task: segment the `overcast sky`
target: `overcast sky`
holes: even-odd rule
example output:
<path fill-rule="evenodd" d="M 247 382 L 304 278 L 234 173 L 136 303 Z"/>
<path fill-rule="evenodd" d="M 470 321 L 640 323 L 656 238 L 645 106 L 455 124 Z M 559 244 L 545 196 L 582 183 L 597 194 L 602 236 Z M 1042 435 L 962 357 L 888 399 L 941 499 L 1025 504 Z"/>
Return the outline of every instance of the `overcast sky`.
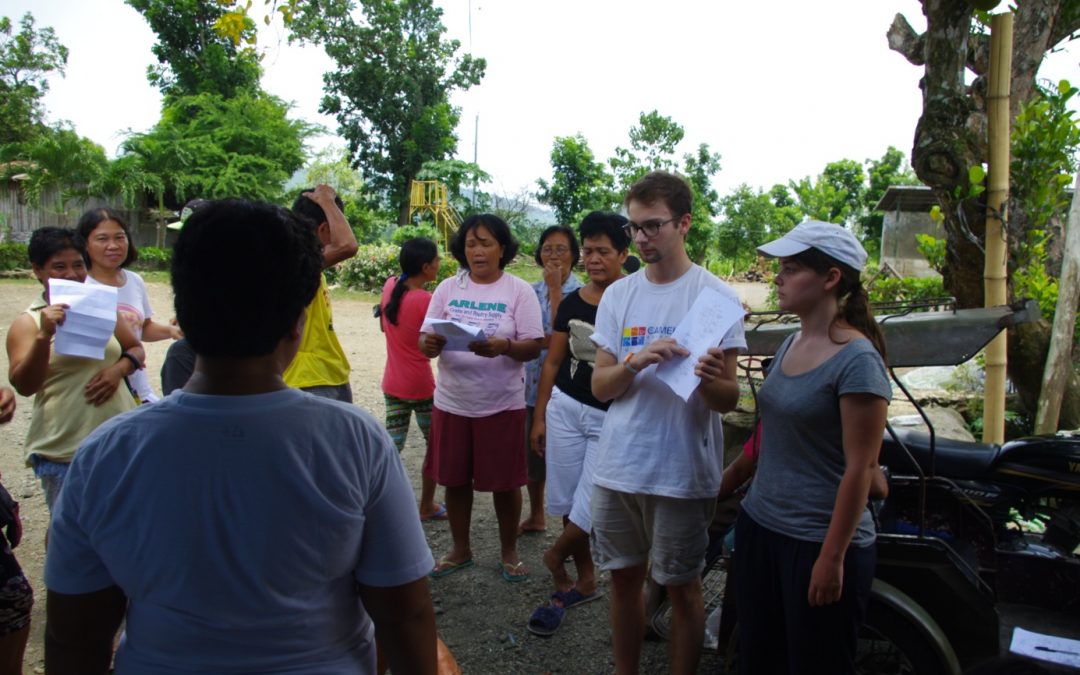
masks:
<path fill-rule="evenodd" d="M 891 144 L 909 155 L 921 103 L 918 82 L 922 71 L 888 48 L 885 35 L 895 13 L 903 13 L 918 31 L 926 26 L 918 0 L 741 1 L 545 0 L 440 0 L 449 35 L 461 41 L 463 50 L 487 59 L 487 74 L 480 86 L 452 98 L 461 109 L 459 157 L 471 161 L 475 146 L 479 164 L 493 176 L 492 188 L 507 193 L 535 189 L 536 178 L 550 178 L 549 156 L 554 136 L 582 133 L 601 161 L 628 142 L 627 133 L 642 111 L 657 109 L 685 127 L 684 153 L 705 142 L 723 158 L 713 185 L 724 195 L 742 183 L 766 189 L 776 183 L 819 174 L 828 161 L 879 158 Z M 160 97 L 144 78 L 155 37 L 139 14 L 121 0 L 4 0 L 2 13 L 14 20 L 31 10 L 39 27 L 51 25 L 70 52 L 66 78 L 53 78 L 46 102 L 49 120 L 67 119 L 113 156 L 127 131 L 145 131 L 159 119 Z M 272 27 L 259 33 L 267 90 L 294 104 L 293 115 L 327 126 L 329 134 L 312 142 L 314 149 L 335 142 L 335 120 L 318 114 L 323 72 L 334 65 L 317 46 L 289 47 L 280 28 Z M 1079 47 L 1050 56 L 1039 75 L 1080 83 Z"/>

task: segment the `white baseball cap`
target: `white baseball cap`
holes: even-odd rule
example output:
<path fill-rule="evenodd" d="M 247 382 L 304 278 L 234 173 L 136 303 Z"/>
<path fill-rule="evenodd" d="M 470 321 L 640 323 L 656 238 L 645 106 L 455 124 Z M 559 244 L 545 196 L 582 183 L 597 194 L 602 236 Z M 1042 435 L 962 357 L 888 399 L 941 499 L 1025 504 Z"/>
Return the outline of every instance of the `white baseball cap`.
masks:
<path fill-rule="evenodd" d="M 858 271 L 862 271 L 868 256 L 864 248 L 855 236 L 842 226 L 820 221 L 808 220 L 799 224 L 782 237 L 758 247 L 760 253 L 768 257 L 788 257 L 796 255 L 810 248 L 814 248 L 842 263 Z"/>

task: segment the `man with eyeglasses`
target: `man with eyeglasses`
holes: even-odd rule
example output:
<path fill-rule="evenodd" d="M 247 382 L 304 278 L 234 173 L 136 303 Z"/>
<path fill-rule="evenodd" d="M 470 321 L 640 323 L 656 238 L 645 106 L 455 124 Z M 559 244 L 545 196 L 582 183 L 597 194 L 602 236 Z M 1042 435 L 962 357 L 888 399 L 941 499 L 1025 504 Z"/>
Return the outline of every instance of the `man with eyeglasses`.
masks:
<path fill-rule="evenodd" d="M 645 265 L 643 270 L 611 285 L 602 297 L 592 338 L 598 347 L 592 382 L 593 394 L 601 401 L 612 401 L 601 434 L 594 477 L 593 516 L 594 558 L 612 577 L 611 617 L 616 673 L 637 673 L 645 625 L 642 589 L 650 563 L 652 579 L 666 587 L 672 602 L 671 673 L 695 673 L 700 656 L 704 624 L 700 577 L 723 466 L 721 413 L 734 409 L 739 395 L 736 379 L 736 356 L 747 347 L 741 320 L 694 367 L 702 382 L 686 402 L 655 376 L 656 364 L 689 354 L 670 337 L 702 290 L 709 286 L 738 302 L 735 291 L 689 258 L 684 243 L 691 224 L 691 190 L 685 180 L 668 172 L 651 172 L 632 185 L 624 201 L 630 223 L 626 226 Z"/>

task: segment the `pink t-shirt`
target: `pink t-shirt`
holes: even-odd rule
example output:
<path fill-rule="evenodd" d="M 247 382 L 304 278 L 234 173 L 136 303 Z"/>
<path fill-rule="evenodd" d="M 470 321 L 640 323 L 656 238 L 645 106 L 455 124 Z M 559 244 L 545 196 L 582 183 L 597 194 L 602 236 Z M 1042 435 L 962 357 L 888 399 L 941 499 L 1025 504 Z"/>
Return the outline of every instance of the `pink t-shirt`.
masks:
<path fill-rule="evenodd" d="M 426 316 L 441 319 L 448 319 L 483 328 L 488 337 L 494 336 L 516 340 L 538 339 L 544 337 L 540 306 L 535 293 L 528 283 L 506 272 L 495 283 L 479 284 L 470 280 L 467 270 L 439 284 L 432 297 Z M 523 364 L 506 356 L 487 358 L 465 351 L 444 351 L 439 358 L 438 381 L 434 398 L 435 405 L 446 412 L 469 417 L 482 417 L 509 410 L 516 410 L 525 408 Z"/>
<path fill-rule="evenodd" d="M 399 306 L 396 325 L 390 323 L 385 314 L 380 318 L 387 346 L 387 359 L 382 382 L 382 390 L 389 395 L 408 400 L 419 400 L 432 398 L 436 386 L 429 359 L 420 352 L 418 346 L 419 330 L 427 313 L 432 294 L 423 288 L 405 292 Z M 392 277 L 384 284 L 380 306 L 384 309 L 390 298 L 398 277 Z"/>

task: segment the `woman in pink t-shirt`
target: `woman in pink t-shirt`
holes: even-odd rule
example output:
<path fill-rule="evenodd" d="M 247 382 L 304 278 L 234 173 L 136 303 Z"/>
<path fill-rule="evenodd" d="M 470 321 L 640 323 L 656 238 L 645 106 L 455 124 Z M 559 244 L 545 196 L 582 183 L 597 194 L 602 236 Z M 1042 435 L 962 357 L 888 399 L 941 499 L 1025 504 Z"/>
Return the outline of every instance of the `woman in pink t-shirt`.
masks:
<path fill-rule="evenodd" d="M 437 278 L 440 262 L 437 245 L 429 239 L 421 237 L 404 241 L 399 254 L 400 276 L 388 279 L 384 285 L 380 305 L 381 327 L 386 338 L 387 358 L 382 381 L 386 410 L 386 427 L 400 454 L 406 441 L 411 414 L 414 413 L 427 448 L 435 383 L 429 360 L 418 348 L 419 331 L 427 313 L 431 294 L 424 286 Z M 435 503 L 435 481 L 425 475 L 422 479 L 422 489 L 419 507 L 421 521 L 446 519 L 446 507 Z"/>
<path fill-rule="evenodd" d="M 420 336 L 420 350 L 429 357 L 439 357 L 438 380 L 434 398 L 429 452 L 423 473 L 446 487 L 446 499 L 453 544 L 451 552 L 441 558 L 431 574 L 434 579 L 473 566 L 469 535 L 474 490 L 492 492 L 499 529 L 501 552 L 500 574 L 508 582 L 524 581 L 529 576 L 516 551 L 517 528 L 522 506 L 520 489 L 526 482 L 524 444 L 525 400 L 523 363 L 537 357 L 544 334 L 539 303 L 531 285 L 503 270 L 519 248 L 506 223 L 495 215 L 483 214 L 466 218 L 449 248 L 460 264 L 463 272 L 442 282 L 433 293 L 428 312 L 428 319 L 447 320 L 482 331 L 483 337 L 458 347 L 428 327 Z"/>

